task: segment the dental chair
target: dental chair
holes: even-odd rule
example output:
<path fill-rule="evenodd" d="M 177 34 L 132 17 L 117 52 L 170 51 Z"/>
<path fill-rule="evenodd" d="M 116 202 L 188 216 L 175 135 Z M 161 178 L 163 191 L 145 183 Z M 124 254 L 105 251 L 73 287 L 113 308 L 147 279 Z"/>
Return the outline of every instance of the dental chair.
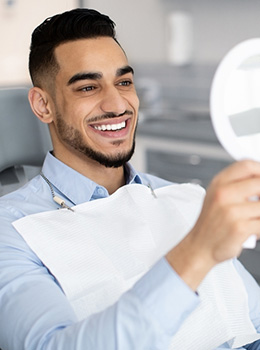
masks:
<path fill-rule="evenodd" d="M 0 90 L 0 196 L 12 191 L 20 187 L 33 177 L 39 173 L 45 156 L 48 150 L 52 149 L 51 141 L 48 130 L 48 126 L 40 122 L 36 116 L 32 112 L 28 99 L 28 88 L 6 88 Z"/>
<path fill-rule="evenodd" d="M 48 150 L 52 150 L 52 146 L 47 125 L 41 123 L 31 110 L 28 98 L 28 88 L 14 88 L 0 89 L 0 196 L 12 191 L 20 187 L 40 172 L 43 161 Z"/>

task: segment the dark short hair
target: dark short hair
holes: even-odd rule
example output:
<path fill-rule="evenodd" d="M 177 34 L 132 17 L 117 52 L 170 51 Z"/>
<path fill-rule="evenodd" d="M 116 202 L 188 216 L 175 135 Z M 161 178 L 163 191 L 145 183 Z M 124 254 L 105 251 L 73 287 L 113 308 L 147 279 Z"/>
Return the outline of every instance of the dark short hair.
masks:
<path fill-rule="evenodd" d="M 112 37 L 116 42 L 115 24 L 108 16 L 104 15 L 93 9 L 77 8 L 48 18 L 32 32 L 29 60 L 29 71 L 34 86 L 41 87 L 43 80 L 47 78 L 53 77 L 57 74 L 59 67 L 54 54 L 55 48 L 61 44 L 70 41 L 87 38 L 106 37 Z"/>

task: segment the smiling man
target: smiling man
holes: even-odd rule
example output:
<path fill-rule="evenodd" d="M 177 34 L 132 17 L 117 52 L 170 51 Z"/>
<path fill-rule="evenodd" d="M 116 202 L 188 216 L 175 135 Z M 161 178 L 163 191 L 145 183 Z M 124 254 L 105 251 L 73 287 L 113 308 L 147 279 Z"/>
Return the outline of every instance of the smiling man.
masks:
<path fill-rule="evenodd" d="M 0 204 L 0 347 L 4 350 L 73 350 L 156 350 L 176 349 L 189 350 L 232 349 L 260 349 L 260 289 L 252 277 L 236 259 L 246 239 L 254 234 L 260 236 L 260 204 L 249 200 L 254 194 L 259 196 L 260 180 L 260 164 L 249 161 L 236 163 L 216 176 L 206 193 L 199 186 L 188 184 L 183 185 L 173 184 L 151 175 L 138 172 L 128 163 L 134 151 L 139 103 L 133 80 L 134 71 L 115 36 L 114 23 L 106 16 L 90 9 L 76 9 L 49 18 L 36 28 L 32 36 L 29 67 L 33 85 L 29 93 L 29 101 L 36 116 L 44 123 L 48 124 L 54 149 L 47 154 L 41 173 L 22 188 L 1 198 Z"/>
<path fill-rule="evenodd" d="M 55 57 L 58 73 L 51 73 L 42 79 L 38 77 L 38 73 L 33 64 L 33 49 L 31 53 L 31 76 L 37 81 L 36 86 L 30 91 L 29 98 L 34 112 L 42 121 L 50 125 L 50 131 L 54 149 L 53 155 L 66 164 L 104 187 L 111 193 L 125 182 L 123 165 L 130 159 L 134 151 L 134 140 L 137 121 L 139 102 L 135 89 L 133 79 L 133 70 L 128 64 L 126 55 L 114 38 L 107 36 L 99 36 L 98 38 L 84 39 L 73 41 L 67 41 L 58 45 L 55 51 Z M 55 99 L 48 91 L 54 92 Z M 112 184 L 110 179 L 113 172 Z M 46 89 L 49 85 L 52 89 Z"/>

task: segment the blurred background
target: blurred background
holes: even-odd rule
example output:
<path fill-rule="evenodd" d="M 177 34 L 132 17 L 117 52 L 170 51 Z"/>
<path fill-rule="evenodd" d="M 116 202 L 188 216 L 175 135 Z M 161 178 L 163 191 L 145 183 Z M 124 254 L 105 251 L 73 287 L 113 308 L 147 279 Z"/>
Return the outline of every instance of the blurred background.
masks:
<path fill-rule="evenodd" d="M 119 40 L 127 53 L 130 63 L 135 68 L 135 81 L 140 100 L 139 128 L 137 134 L 137 146 L 133 161 L 134 166 L 140 171 L 149 172 L 175 182 L 197 182 L 206 188 L 214 175 L 224 167 L 233 161 L 218 142 L 211 124 L 209 108 L 209 96 L 212 79 L 217 66 L 225 54 L 235 45 L 244 40 L 260 36 L 260 1 L 253 0 L 131 0 L 0 0 L 0 36 L 1 40 L 0 61 L 0 88 L 31 87 L 27 68 L 30 38 L 32 30 L 47 17 L 74 7 L 90 7 L 109 15 L 115 21 Z M 260 249 L 258 245 L 254 251 L 245 250 L 241 255 L 241 259 L 259 282 L 260 278 Z M 19 178 L 10 183 L 0 174 L 0 196 L 21 184 Z M 4 99 L 0 103 L 5 104 Z"/>

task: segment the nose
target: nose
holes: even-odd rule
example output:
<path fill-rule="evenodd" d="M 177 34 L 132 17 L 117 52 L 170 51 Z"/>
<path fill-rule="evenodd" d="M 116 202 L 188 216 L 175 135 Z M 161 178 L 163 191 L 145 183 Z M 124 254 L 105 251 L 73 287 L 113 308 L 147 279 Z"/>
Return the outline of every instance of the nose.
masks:
<path fill-rule="evenodd" d="M 106 113 L 112 113 L 118 115 L 124 113 L 127 109 L 128 104 L 126 99 L 123 97 L 116 87 L 110 87 L 104 91 L 104 95 L 102 99 L 100 107 L 103 112 Z"/>

